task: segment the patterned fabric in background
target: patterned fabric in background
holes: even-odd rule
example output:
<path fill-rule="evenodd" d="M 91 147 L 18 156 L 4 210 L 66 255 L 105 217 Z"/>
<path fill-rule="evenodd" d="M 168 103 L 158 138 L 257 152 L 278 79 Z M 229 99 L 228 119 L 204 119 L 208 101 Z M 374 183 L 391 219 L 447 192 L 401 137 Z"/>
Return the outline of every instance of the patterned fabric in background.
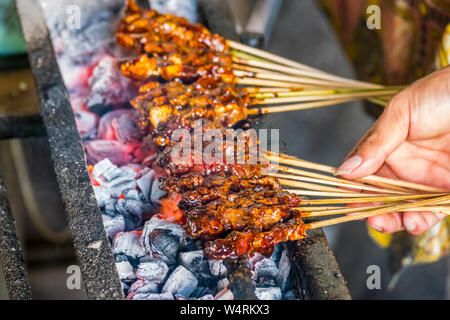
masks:
<path fill-rule="evenodd" d="M 328 16 L 350 60 L 353 64 L 359 79 L 376 83 L 392 85 L 401 85 L 408 84 L 440 68 L 447 66 L 450 61 L 450 0 L 317 0 Z M 392 289 L 402 273 L 407 267 L 420 263 L 430 263 L 436 261 L 450 253 L 450 217 L 448 217 L 425 233 L 419 236 L 413 236 L 404 231 L 390 235 L 382 234 L 369 227 L 369 234 L 379 245 L 390 250 L 390 264 L 393 275 L 390 287 Z M 381 30 L 371 30 L 367 27 L 366 22 L 369 15 L 365 11 L 369 5 L 378 5 L 381 11 Z M 366 109 L 372 114 L 379 115 L 383 109 L 372 105 L 366 105 Z"/>

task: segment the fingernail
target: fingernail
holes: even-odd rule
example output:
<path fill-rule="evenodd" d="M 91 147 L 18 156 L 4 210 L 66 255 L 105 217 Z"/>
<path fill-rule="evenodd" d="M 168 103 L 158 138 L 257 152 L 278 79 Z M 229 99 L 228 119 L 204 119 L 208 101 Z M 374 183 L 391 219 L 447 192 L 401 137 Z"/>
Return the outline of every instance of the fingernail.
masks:
<path fill-rule="evenodd" d="M 407 220 L 404 225 L 407 230 L 411 232 L 414 231 L 415 231 L 416 227 L 416 223 L 415 222 L 411 220 Z"/>
<path fill-rule="evenodd" d="M 372 228 L 381 233 L 382 233 L 384 229 L 380 227 L 372 225 L 371 226 Z"/>
<path fill-rule="evenodd" d="M 358 155 L 356 155 L 351 157 L 342 164 L 339 168 L 336 173 L 338 175 L 344 175 L 352 173 L 354 170 L 360 166 L 362 162 L 362 158 Z"/>

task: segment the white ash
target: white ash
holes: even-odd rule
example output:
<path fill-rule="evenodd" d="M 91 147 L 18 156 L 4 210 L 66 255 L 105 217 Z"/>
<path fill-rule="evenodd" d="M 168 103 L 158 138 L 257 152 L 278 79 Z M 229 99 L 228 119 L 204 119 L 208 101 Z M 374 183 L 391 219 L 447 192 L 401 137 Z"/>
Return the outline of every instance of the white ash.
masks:
<path fill-rule="evenodd" d="M 206 285 L 211 279 L 213 277 L 210 271 L 209 266 L 208 259 L 205 258 L 202 250 L 195 251 L 181 252 L 178 259 L 181 265 L 182 265 L 194 274 L 202 285 Z"/>
<path fill-rule="evenodd" d="M 278 291 L 282 295 L 279 299 L 283 298 L 283 292 L 290 290 L 288 283 L 291 270 L 291 263 L 284 245 L 279 244 L 270 258 L 267 258 L 260 254 L 253 254 L 249 259 L 249 263 L 253 276 L 253 281 L 255 285 L 255 293 L 259 300 L 261 296 L 264 299 L 272 299 L 277 300 L 279 296 Z"/>
<path fill-rule="evenodd" d="M 278 285 L 280 286 L 281 290 L 284 290 L 290 273 L 291 268 L 291 264 L 287 253 L 287 250 L 284 250 L 281 255 L 281 257 L 278 263 L 278 269 L 279 271 L 277 279 L 278 281 Z"/>
<path fill-rule="evenodd" d="M 256 297 L 260 300 L 281 300 L 282 298 L 282 293 L 280 288 L 278 287 L 269 287 L 267 288 L 257 288 L 255 289 L 255 293 Z"/>
<path fill-rule="evenodd" d="M 168 293 L 177 294 L 181 295 L 185 297 L 189 297 L 196 288 L 198 284 L 198 281 L 194 274 L 182 266 L 180 265 L 174 270 L 167 280 L 162 289 L 162 293 Z"/>
<path fill-rule="evenodd" d="M 116 256 L 122 254 L 132 259 L 138 259 L 145 256 L 146 254 L 139 242 L 139 234 L 132 232 L 127 232 L 123 233 L 120 233 L 115 236 L 113 242 L 113 252 Z"/>
<path fill-rule="evenodd" d="M 155 173 L 154 171 L 149 169 L 149 171 L 136 180 L 136 183 L 146 200 L 149 201 L 151 200 L 150 193 L 152 188 L 152 184 L 154 180 Z M 159 199 L 160 198 L 156 199 L 159 200 Z"/>
<path fill-rule="evenodd" d="M 134 295 L 129 298 L 127 296 L 127 299 L 132 300 L 173 300 L 175 299 L 173 295 L 174 294 L 168 293 L 155 294 L 153 293 L 139 293 Z"/>
<path fill-rule="evenodd" d="M 167 194 L 166 193 L 166 192 L 161 190 L 160 187 L 160 181 L 159 179 L 155 179 L 153 182 L 151 189 L 150 195 L 150 199 L 152 203 L 156 203 L 160 204 L 160 199 Z"/>
<path fill-rule="evenodd" d="M 209 268 L 210 266 L 210 271 L 212 275 L 221 279 L 227 276 L 227 270 L 222 260 L 208 260 Z"/>
<path fill-rule="evenodd" d="M 219 280 L 217 284 L 217 288 L 219 292 L 226 288 L 230 283 L 228 279 L 229 278 L 222 278 L 224 279 Z"/>
<path fill-rule="evenodd" d="M 84 145 L 87 160 L 89 164 L 93 164 L 103 160 L 103 159 L 108 158 L 110 161 L 119 166 L 128 164 L 132 161 L 134 157 L 132 154 L 135 148 L 133 146 L 125 145 L 121 143 L 116 140 L 104 140 L 98 139 L 96 140 L 87 141 Z"/>
<path fill-rule="evenodd" d="M 117 234 L 125 231 L 125 221 L 123 216 L 118 216 L 112 217 L 102 214 L 102 218 L 105 230 L 107 234 L 110 239 L 113 239 Z"/>
<path fill-rule="evenodd" d="M 269 278 L 276 279 L 278 276 L 279 271 L 274 261 L 273 261 L 269 259 L 263 259 L 255 264 L 255 270 L 254 268 L 255 276 L 256 280 L 263 277 L 265 278 Z"/>
<path fill-rule="evenodd" d="M 116 266 L 120 280 L 122 280 L 122 282 L 126 282 L 135 280 L 136 276 L 134 272 L 133 267 L 128 261 L 121 261 L 123 262 L 116 263 Z"/>
<path fill-rule="evenodd" d="M 151 253 L 151 247 L 150 236 L 153 231 L 158 230 L 166 230 L 175 236 L 176 236 L 182 247 L 186 246 L 186 239 L 185 241 L 186 236 L 184 228 L 181 225 L 164 220 L 154 216 L 145 223 L 141 240 L 143 247 L 148 251 L 146 252 Z"/>
<path fill-rule="evenodd" d="M 79 134 L 82 139 L 94 139 L 97 134 L 97 126 L 99 121 L 98 116 L 94 113 L 82 110 L 74 113 L 76 123 Z"/>
<path fill-rule="evenodd" d="M 88 108 L 97 105 L 101 105 L 106 106 L 110 105 L 119 106 L 125 102 L 131 100 L 133 97 L 133 91 L 128 89 L 133 87 L 131 80 L 123 76 L 122 75 L 119 68 L 117 68 L 117 59 L 105 54 L 101 59 L 93 70 L 92 75 L 89 80 L 89 93 L 86 104 Z"/>
<path fill-rule="evenodd" d="M 159 293 L 158 284 L 153 282 L 148 281 L 144 279 L 138 279 L 129 287 L 128 294 L 140 294 L 145 293 L 143 294 L 154 293 Z"/>
<path fill-rule="evenodd" d="M 166 263 L 162 261 L 158 260 L 151 260 L 151 261 L 140 263 L 140 264 L 136 272 L 136 276 L 141 279 L 144 279 L 148 281 L 156 284 L 160 284 L 164 282 L 168 273 L 169 269 Z"/>

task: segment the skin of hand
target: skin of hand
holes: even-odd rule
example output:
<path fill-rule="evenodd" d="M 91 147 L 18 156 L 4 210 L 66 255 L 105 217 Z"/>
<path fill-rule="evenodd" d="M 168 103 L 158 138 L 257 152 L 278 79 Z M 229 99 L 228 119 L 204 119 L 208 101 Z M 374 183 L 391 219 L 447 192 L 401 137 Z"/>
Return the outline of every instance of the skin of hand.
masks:
<path fill-rule="evenodd" d="M 349 179 L 355 179 L 374 174 L 376 175 L 405 180 L 450 190 L 450 66 L 417 81 L 402 91 L 393 98 L 386 107 L 383 113 L 373 126 L 363 137 L 347 157 L 345 161 L 338 170 L 337 174 Z M 427 231 L 447 215 L 428 212 L 398 212 L 369 218 L 368 223 L 377 230 L 384 233 L 391 233 L 405 229 L 412 234 L 417 235 Z"/>

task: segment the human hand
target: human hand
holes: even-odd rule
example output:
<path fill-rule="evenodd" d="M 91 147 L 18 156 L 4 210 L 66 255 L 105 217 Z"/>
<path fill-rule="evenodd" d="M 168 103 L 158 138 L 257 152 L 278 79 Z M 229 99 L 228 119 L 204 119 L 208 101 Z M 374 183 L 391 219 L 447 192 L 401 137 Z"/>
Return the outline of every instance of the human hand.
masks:
<path fill-rule="evenodd" d="M 450 190 L 450 66 L 417 81 L 394 97 L 386 107 L 383 113 L 374 125 L 358 143 L 338 170 L 337 174 L 349 179 L 356 179 L 374 174 L 391 178 L 395 178 L 438 187 Z M 409 232 L 416 235 L 424 232 L 439 222 L 446 214 L 426 212 L 409 212 L 401 213 L 398 212 L 369 218 L 368 223 L 377 230 L 384 233 L 390 233 L 405 229 Z"/>

